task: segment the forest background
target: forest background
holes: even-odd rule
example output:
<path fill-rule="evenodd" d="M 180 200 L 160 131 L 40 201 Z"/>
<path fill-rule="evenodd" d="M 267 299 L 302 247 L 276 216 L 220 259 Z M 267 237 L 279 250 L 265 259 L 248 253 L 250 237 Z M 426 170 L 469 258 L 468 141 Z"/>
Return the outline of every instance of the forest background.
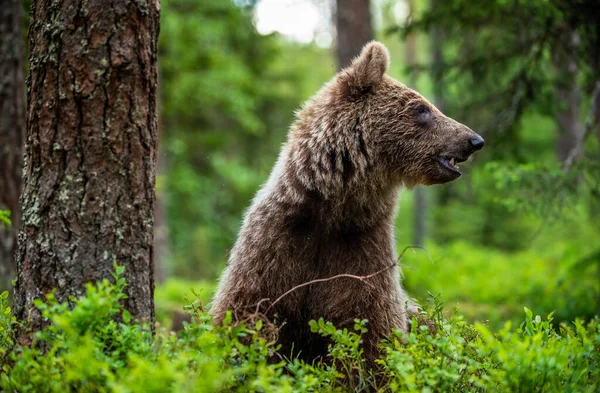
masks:
<path fill-rule="evenodd" d="M 425 247 L 404 254 L 401 262 L 406 290 L 421 301 L 440 293 L 448 308 L 456 306 L 470 321 L 482 321 L 499 328 L 508 320 L 520 321 L 524 305 L 544 316 L 555 310 L 555 321 L 587 320 L 600 311 L 600 171 L 598 158 L 600 135 L 593 119 L 600 119 L 599 94 L 597 29 L 598 11 L 574 5 L 567 12 L 559 2 L 493 1 L 483 7 L 476 1 L 379 0 L 371 2 L 370 19 L 374 37 L 388 45 L 393 60 L 389 74 L 421 92 L 450 116 L 470 126 L 486 139 L 486 148 L 464 167 L 464 176 L 454 183 L 425 189 L 405 190 L 401 198 L 396 237 L 399 251 L 410 244 Z M 247 207 L 258 188 L 265 181 L 294 118 L 294 111 L 337 71 L 334 2 L 284 1 L 279 3 L 296 10 L 298 24 L 308 23 L 312 14 L 321 18 L 307 38 L 260 30 L 261 10 L 277 2 L 162 0 L 159 48 L 160 138 L 155 225 L 156 308 L 159 321 L 168 326 L 194 288 L 208 302 Z M 14 273 L 5 253 L 1 258 L 4 290 Z M 353 2 L 336 2 L 351 10 Z M 12 230 L 10 226 L 3 227 L 3 237 Z"/>

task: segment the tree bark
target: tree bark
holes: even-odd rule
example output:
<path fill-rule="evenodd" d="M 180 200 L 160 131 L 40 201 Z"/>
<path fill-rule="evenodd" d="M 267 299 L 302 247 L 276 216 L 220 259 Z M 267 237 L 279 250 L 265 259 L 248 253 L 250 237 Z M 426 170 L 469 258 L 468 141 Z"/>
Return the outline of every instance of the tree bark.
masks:
<path fill-rule="evenodd" d="M 34 0 L 31 7 L 30 46 L 24 173 L 24 184 L 21 200 L 23 215 L 17 259 L 17 276 L 14 299 L 14 316 L 21 321 L 27 321 L 27 326 L 19 329 L 17 338 L 21 344 L 29 344 L 29 331 L 40 329 L 45 323 L 32 303 L 56 288 L 56 297 L 61 302 L 84 294 L 84 284 L 112 277 L 114 261 L 125 268 L 127 298 L 122 305 L 135 317 L 154 323 L 153 224 L 157 128 L 156 100 L 157 80 L 157 42 L 159 26 L 159 0 L 142 1 L 106 0 Z"/>
<path fill-rule="evenodd" d="M 21 187 L 23 144 L 25 129 L 25 117 L 24 48 L 25 44 L 22 25 L 22 4 L 20 0 L 7 0 L 0 9 L 0 210 L 10 210 L 11 214 L 12 226 L 3 228 L 0 224 L 0 292 L 9 289 L 15 274 L 15 263 L 14 258 L 17 242 L 17 233 L 20 223 L 20 209 L 18 201 Z"/>
<path fill-rule="evenodd" d="M 338 70 L 339 70 L 349 65 L 354 57 L 358 56 L 363 46 L 374 38 L 370 13 L 369 0 L 336 0 L 336 17 L 337 45 L 336 49 L 338 62 Z"/>

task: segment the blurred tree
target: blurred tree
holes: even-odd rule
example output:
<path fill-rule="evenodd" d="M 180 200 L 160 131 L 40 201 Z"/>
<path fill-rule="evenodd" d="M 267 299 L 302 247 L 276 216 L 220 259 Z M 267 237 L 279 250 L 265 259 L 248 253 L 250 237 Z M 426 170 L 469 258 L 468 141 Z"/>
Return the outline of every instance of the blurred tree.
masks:
<path fill-rule="evenodd" d="M 157 283 L 163 283 L 168 275 L 168 263 L 170 256 L 170 246 L 169 229 L 167 213 L 167 195 L 164 185 L 167 172 L 166 154 L 159 144 L 158 152 L 157 156 L 156 195 L 154 218 L 154 270 Z M 160 137 L 165 140 L 164 134 Z"/>
<path fill-rule="evenodd" d="M 444 113 L 446 105 L 445 100 L 445 90 L 442 82 L 443 78 L 444 62 L 443 52 L 444 40 L 443 30 L 440 26 L 432 25 L 428 31 L 431 50 L 431 72 L 433 87 L 433 96 L 436 106 Z M 429 8 L 433 9 L 437 8 L 439 3 L 444 0 L 429 0 Z"/>
<path fill-rule="evenodd" d="M 600 73 L 594 66 L 599 60 L 598 38 L 600 4 L 593 0 L 533 2 L 525 1 L 506 2 L 501 0 L 492 1 L 484 7 L 475 1 L 454 0 L 440 3 L 436 8 L 430 8 L 421 18 L 415 19 L 404 31 L 404 35 L 415 29 L 443 28 L 447 35 L 445 48 L 446 60 L 442 71 L 446 85 L 454 85 L 462 100 L 456 102 L 455 107 L 466 117 L 482 126 L 494 141 L 496 154 L 500 157 L 512 157 L 523 162 L 523 149 L 527 146 L 519 146 L 518 121 L 527 110 L 535 110 L 542 113 L 554 115 L 564 108 L 565 102 L 557 102 L 554 88 L 578 83 L 585 87 L 583 91 L 590 95 L 594 82 Z M 581 71 L 581 78 L 575 81 L 573 74 Z M 498 149 L 507 145 L 517 149 Z"/>
<path fill-rule="evenodd" d="M 336 48 L 339 70 L 349 65 L 354 57 L 358 55 L 363 46 L 374 38 L 373 30 L 371 22 L 370 4 L 370 0 L 336 0 L 336 35 L 337 37 Z"/>
<path fill-rule="evenodd" d="M 226 260 L 228 248 L 232 246 L 246 208 L 257 189 L 267 178 L 299 103 L 313 93 L 331 73 L 331 59 L 326 51 L 310 45 L 304 46 L 281 39 L 275 35 L 260 36 L 253 25 L 253 9 L 236 2 L 217 0 L 163 0 L 160 43 L 161 113 L 163 143 L 168 159 L 164 182 L 158 185 L 166 192 L 168 222 L 171 238 L 171 260 L 167 270 L 178 276 L 215 279 Z"/>
<path fill-rule="evenodd" d="M 116 0 L 110 3 L 99 0 L 56 2 L 33 0 L 31 13 L 27 121 L 25 146 L 24 185 L 21 199 L 23 215 L 17 259 L 17 275 L 14 299 L 14 315 L 20 322 L 17 340 L 24 344 L 30 343 L 29 330 L 37 330 L 46 323 L 32 302 L 55 290 L 56 299 L 64 301 L 83 294 L 85 283 L 112 277 L 114 261 L 125 268 L 127 298 L 123 305 L 133 316 L 154 322 L 152 239 L 157 128 L 156 105 L 157 72 L 156 68 L 159 4 Z"/>
<path fill-rule="evenodd" d="M 443 49 L 444 41 L 444 36 L 442 28 L 436 25 L 432 25 L 427 33 L 429 38 L 431 55 L 431 67 L 432 93 L 434 104 L 441 112 L 446 112 L 445 91 L 443 80 L 444 60 L 444 53 Z M 452 187 L 442 187 L 436 191 L 436 203 L 441 207 L 446 206 L 451 198 L 453 189 Z M 447 216 L 443 214 L 438 214 L 437 219 L 438 227 L 443 227 L 450 224 Z M 435 9 L 441 0 L 430 0 L 428 5 L 430 9 Z"/>
<path fill-rule="evenodd" d="M 427 210 L 426 201 L 426 189 L 423 187 L 417 187 L 414 191 L 413 226 L 413 234 L 412 245 L 424 246 L 426 231 L 426 214 Z M 405 61 L 409 69 L 408 86 L 417 90 L 417 74 L 415 68 L 417 61 L 417 33 L 414 32 L 406 36 L 405 57 Z M 414 0 L 406 0 L 408 12 L 407 20 L 411 20 L 415 11 Z"/>
<path fill-rule="evenodd" d="M 557 76 L 555 90 L 555 95 L 558 103 L 559 103 L 556 114 L 558 127 L 557 128 L 558 133 L 556 150 L 558 159 L 562 162 L 566 161 L 571 153 L 576 147 L 581 136 L 580 111 L 580 104 L 581 89 L 577 82 L 578 68 L 577 45 L 578 37 L 568 27 L 564 27 L 559 33 L 558 38 L 564 45 L 556 45 L 553 49 L 553 61 L 556 71 Z"/>
<path fill-rule="evenodd" d="M 556 151 L 560 145 L 563 150 L 560 154 L 563 159 L 583 140 L 578 122 L 584 116 L 578 102 L 580 94 L 591 95 L 592 87 L 598 78 L 598 39 L 600 3 L 591 0 L 534 2 L 520 0 L 512 2 L 497 0 L 482 4 L 472 0 L 452 0 L 437 3 L 415 18 L 405 28 L 398 28 L 403 37 L 416 30 L 428 31 L 432 28 L 443 30 L 442 64 L 424 67 L 433 72 L 435 86 L 445 86 L 446 111 L 483 134 L 493 148 L 484 150 L 477 160 L 556 165 Z M 482 175 L 477 188 L 467 181 L 448 186 L 448 195 L 467 203 L 476 199 L 481 211 L 472 220 L 474 232 L 458 231 L 464 237 L 478 238 L 481 242 L 506 248 L 517 248 L 526 243 L 528 228 L 527 220 L 519 220 L 516 212 L 507 214 L 506 209 L 496 203 L 499 195 L 487 193 L 483 183 L 491 184 L 490 177 Z M 454 236 L 448 233 L 449 225 L 435 225 L 437 237 L 439 241 Z M 558 126 L 553 130 L 544 123 L 529 120 L 533 114 L 545 118 L 553 118 Z M 452 216 L 448 210 L 437 212 L 436 216 L 443 220 Z M 507 238 L 502 233 L 513 233 Z"/>
<path fill-rule="evenodd" d="M 155 281 L 161 285 L 166 280 L 168 273 L 168 262 L 170 258 L 170 234 L 168 222 L 167 209 L 167 195 L 165 187 L 165 178 L 167 174 L 167 158 L 165 145 L 166 139 L 161 120 L 159 116 L 158 126 L 159 140 L 157 149 L 156 188 L 156 195 L 154 217 L 154 252 L 153 257 Z M 160 97 L 160 77 L 157 89 L 157 96 Z M 161 112 L 160 99 L 157 105 L 157 112 Z"/>
<path fill-rule="evenodd" d="M 458 225 L 436 225 L 442 235 L 448 238 L 452 227 L 455 236 L 478 238 L 479 242 L 508 249 L 522 247 L 531 239 L 533 228 L 527 228 L 528 223 L 535 221 L 518 217 L 522 211 L 533 213 L 545 223 L 553 219 L 567 220 L 568 206 L 585 206 L 587 212 L 581 225 L 591 225 L 600 230 L 598 216 L 600 210 L 600 107 L 598 103 L 600 91 L 600 3 L 595 0 L 553 0 L 541 2 L 494 0 L 485 4 L 472 0 L 450 0 L 437 3 L 404 28 L 398 28 L 403 37 L 416 30 L 427 31 L 433 27 L 444 30 L 443 62 L 441 67 L 424 66 L 443 78 L 435 82 L 448 87 L 446 94 L 448 110 L 466 123 L 482 132 L 491 147 L 483 151 L 478 160 L 494 161 L 484 170 L 474 171 L 473 181 L 477 187 L 465 182 L 450 186 L 457 191 L 438 217 L 453 219 Z M 580 274 L 588 274 L 589 269 L 600 269 L 600 250 L 591 251 L 573 268 Z M 476 201 L 479 206 L 476 214 L 470 213 L 469 201 Z M 574 279 L 569 282 L 575 288 L 580 280 Z M 469 224 L 463 219 L 465 215 L 469 216 Z M 585 118 L 583 129 L 580 122 Z"/>
<path fill-rule="evenodd" d="M 11 281 L 15 274 L 15 267 L 14 258 L 17 242 L 17 233 L 20 223 L 21 214 L 18 201 L 21 187 L 21 181 L 23 146 L 25 127 L 24 48 L 22 10 L 21 0 L 7 0 L 0 10 L 0 210 L 10 210 L 12 226 L 0 225 L 0 292 L 9 289 Z"/>

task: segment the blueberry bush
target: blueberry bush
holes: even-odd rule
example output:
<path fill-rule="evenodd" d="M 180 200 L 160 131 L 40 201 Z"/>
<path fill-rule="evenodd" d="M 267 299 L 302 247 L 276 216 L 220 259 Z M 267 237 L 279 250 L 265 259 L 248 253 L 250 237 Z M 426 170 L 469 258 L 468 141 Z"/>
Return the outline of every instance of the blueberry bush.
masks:
<path fill-rule="evenodd" d="M 433 321 L 430 327 L 413 321 L 410 333 L 395 331 L 380 345 L 381 354 L 375 366 L 367 367 L 361 349 L 361 336 L 368 328 L 368 320 L 357 320 L 353 330 L 339 329 L 322 319 L 310 322 L 311 331 L 330 338 L 329 357 L 321 362 L 310 364 L 283 356 L 268 338 L 273 337 L 270 324 L 259 320 L 251 325 L 214 326 L 202 303 L 197 299 L 184 307 L 192 317 L 183 330 L 176 333 L 135 320 L 120 307 L 126 283 L 122 276 L 123 269 L 118 267 L 113 280 L 88 285 L 84 297 L 59 304 L 51 294 L 36 303 L 48 321 L 47 327 L 36 333 L 30 346 L 18 346 L 12 336 L 17 322 L 12 319 L 5 292 L 0 297 L 0 390 L 7 392 L 253 392 L 596 392 L 600 386 L 600 323 L 599 319 L 554 325 L 552 315 L 542 319 L 526 307 L 524 321 L 516 328 L 509 322 L 496 333 L 483 324 L 468 324 L 457 310 L 446 314 L 439 298 L 431 295 L 423 316 Z"/>

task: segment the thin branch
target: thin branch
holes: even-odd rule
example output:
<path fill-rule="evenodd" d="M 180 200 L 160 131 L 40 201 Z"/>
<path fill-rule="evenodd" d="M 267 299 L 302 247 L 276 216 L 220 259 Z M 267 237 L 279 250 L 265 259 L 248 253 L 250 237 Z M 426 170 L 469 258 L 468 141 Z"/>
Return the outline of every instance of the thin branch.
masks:
<path fill-rule="evenodd" d="M 592 132 L 596 133 L 599 125 L 595 118 L 600 98 L 600 80 L 597 80 L 592 95 L 590 108 L 584 126 L 584 130 L 575 146 L 570 152 L 563 166 L 563 172 L 565 173 L 569 171 L 577 159 L 581 152 L 585 140 Z"/>
<path fill-rule="evenodd" d="M 410 245 L 404 248 L 400 254 L 399 253 L 398 260 L 399 260 L 403 257 L 404 253 L 409 249 L 419 249 L 425 251 L 429 260 L 431 263 L 435 263 L 428 250 L 428 249 L 422 246 L 418 246 Z"/>
<path fill-rule="evenodd" d="M 367 280 L 376 276 L 398 265 L 394 263 L 374 273 L 365 276 L 361 276 L 349 274 L 340 274 L 326 278 L 312 280 L 293 287 L 281 295 L 265 310 L 264 314 L 268 314 L 269 310 L 272 308 L 285 297 L 294 291 L 312 284 L 330 281 L 341 278 L 350 278 L 359 280 L 372 287 L 374 286 L 365 280 Z M 425 250 L 430 260 L 432 259 L 428 251 L 424 247 L 418 246 L 406 246 L 398 257 L 399 261 L 408 249 L 414 249 L 416 248 Z M 258 312 L 259 307 L 263 301 L 269 300 L 267 297 L 266 299 L 262 299 L 258 302 L 256 310 Z"/>
<path fill-rule="evenodd" d="M 270 300 L 270 298 L 263 298 L 256 304 L 255 315 L 261 314 L 260 311 L 260 307 L 262 304 L 262 303 Z M 267 310 L 268 311 L 271 307 L 268 307 Z"/>
<path fill-rule="evenodd" d="M 365 281 L 366 280 L 382 273 L 396 266 L 396 262 L 372 274 L 365 276 L 360 276 L 349 274 L 341 274 L 326 278 L 321 279 L 317 279 L 303 283 L 293 287 L 280 296 L 266 309 L 265 314 L 268 314 L 268 311 L 273 307 L 286 296 L 295 291 L 306 286 L 317 283 L 325 282 L 341 278 L 351 278 L 359 280 L 372 287 L 374 287 L 373 285 Z"/>

